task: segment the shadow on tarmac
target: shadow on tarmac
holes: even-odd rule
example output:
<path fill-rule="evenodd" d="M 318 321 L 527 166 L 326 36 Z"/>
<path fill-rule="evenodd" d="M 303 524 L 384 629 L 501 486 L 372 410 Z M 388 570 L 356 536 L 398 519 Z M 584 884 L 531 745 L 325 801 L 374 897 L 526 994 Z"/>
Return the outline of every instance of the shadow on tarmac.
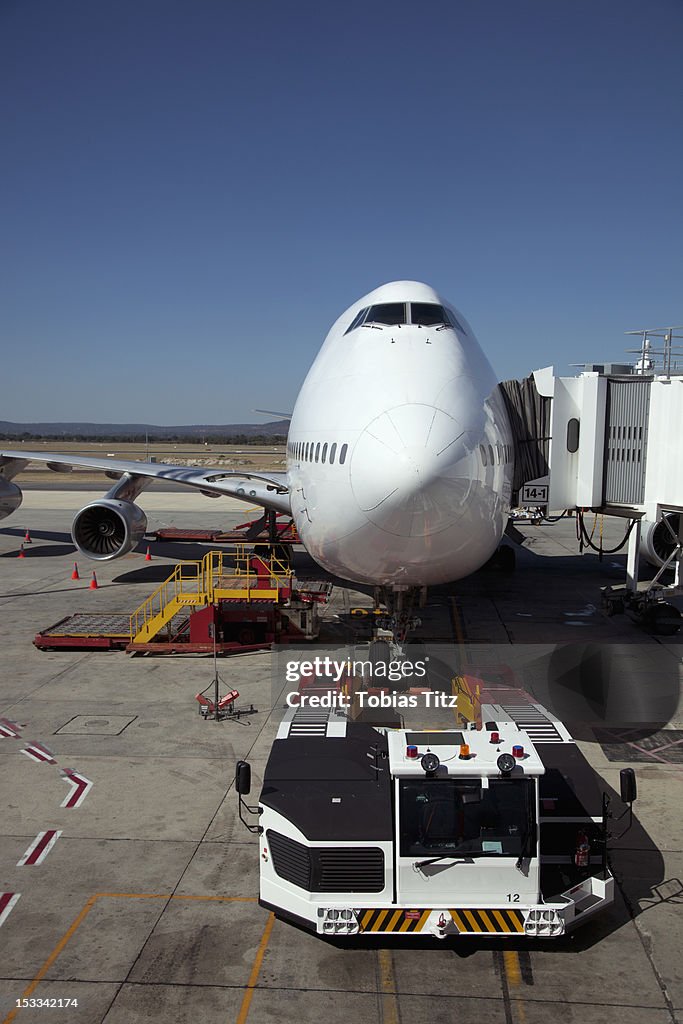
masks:
<path fill-rule="evenodd" d="M 78 553 L 73 544 L 51 544 L 48 546 L 36 546 L 33 544 L 24 546 L 24 552 L 27 559 L 43 558 Z M 18 558 L 20 547 L 16 551 L 3 553 L 0 557 L 5 558 Z"/>

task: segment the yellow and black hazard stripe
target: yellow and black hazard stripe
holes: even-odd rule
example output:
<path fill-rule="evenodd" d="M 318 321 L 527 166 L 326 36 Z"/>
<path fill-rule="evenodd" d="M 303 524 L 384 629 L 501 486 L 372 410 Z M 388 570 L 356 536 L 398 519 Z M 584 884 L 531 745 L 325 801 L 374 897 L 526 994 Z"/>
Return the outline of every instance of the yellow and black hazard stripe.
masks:
<path fill-rule="evenodd" d="M 469 909 L 451 909 L 450 913 L 452 920 L 459 932 L 464 933 L 503 934 L 524 933 L 524 917 L 520 911 L 508 909 Z"/>
<path fill-rule="evenodd" d="M 416 933 L 421 931 L 429 917 L 431 910 L 417 910 L 400 908 L 401 909 L 364 909 L 359 912 L 360 932 L 369 932 L 384 933 L 389 932 Z"/>

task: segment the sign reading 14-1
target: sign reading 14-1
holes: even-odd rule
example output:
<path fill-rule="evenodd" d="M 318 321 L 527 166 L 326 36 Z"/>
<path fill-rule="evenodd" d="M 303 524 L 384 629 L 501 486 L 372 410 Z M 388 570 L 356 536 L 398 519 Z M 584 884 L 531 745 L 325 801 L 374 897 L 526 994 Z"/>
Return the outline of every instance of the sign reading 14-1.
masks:
<path fill-rule="evenodd" d="M 528 483 L 522 486 L 520 501 L 521 506 L 528 505 L 547 505 L 548 501 L 549 487 L 547 484 Z"/>

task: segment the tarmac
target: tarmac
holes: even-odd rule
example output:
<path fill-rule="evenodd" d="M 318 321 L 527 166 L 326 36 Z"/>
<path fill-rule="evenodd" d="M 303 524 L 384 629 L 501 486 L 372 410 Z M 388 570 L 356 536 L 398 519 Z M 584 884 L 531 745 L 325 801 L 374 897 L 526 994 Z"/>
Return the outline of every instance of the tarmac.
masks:
<path fill-rule="evenodd" d="M 611 909 L 565 938 L 552 942 L 361 938 L 332 944 L 276 918 L 258 906 L 258 840 L 240 824 L 233 782 L 236 760 L 250 760 L 255 798 L 282 711 L 271 684 L 271 652 L 229 656 L 217 662 L 222 692 L 236 687 L 242 706 L 253 703 L 259 712 L 236 721 L 206 721 L 198 714 L 195 693 L 210 686 L 215 674 L 211 657 L 131 657 L 122 652 L 38 651 L 31 642 L 37 631 L 76 611 L 131 612 L 168 574 L 176 559 L 200 557 L 203 546 L 151 543 L 152 562 L 143 559 L 148 544 L 112 563 L 91 563 L 75 552 L 69 534 L 71 515 L 94 496 L 51 489 L 26 491 L 23 507 L 0 528 L 2 639 L 0 717 L 0 1021 L 135 1024 L 144 1021 L 214 1024 L 285 1022 L 436 1024 L 485 1019 L 492 1024 L 582 1023 L 683 1024 L 683 875 L 681 637 L 651 638 L 624 616 L 607 618 L 600 608 L 600 586 L 624 579 L 625 555 L 578 554 L 573 521 L 519 526 L 526 539 L 513 574 L 487 571 L 431 594 L 416 636 L 476 668 L 491 652 L 535 671 L 534 694 L 572 720 L 581 748 L 610 791 L 619 791 L 619 769 L 634 765 L 639 789 L 634 826 L 612 851 L 619 896 Z M 229 528 L 254 513 L 229 498 L 211 502 L 197 494 L 148 491 L 141 498 L 151 530 L 167 526 Z M 336 582 L 323 625 L 325 636 L 361 638 L 366 619 L 353 619 L 350 609 L 371 606 L 368 592 Z M 294 563 L 299 574 L 325 578 L 302 552 Z M 611 547 L 623 534 L 623 523 L 605 523 L 604 542 Z M 17 559 L 27 527 L 32 541 Z M 94 567 L 100 589 L 88 589 Z M 70 579 L 75 559 L 82 578 Z"/>

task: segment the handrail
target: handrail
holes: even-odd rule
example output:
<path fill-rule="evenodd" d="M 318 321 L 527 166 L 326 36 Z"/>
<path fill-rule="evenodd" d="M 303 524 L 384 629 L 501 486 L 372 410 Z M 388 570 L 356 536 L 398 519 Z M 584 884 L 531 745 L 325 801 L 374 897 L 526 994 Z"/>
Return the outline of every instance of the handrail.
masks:
<path fill-rule="evenodd" d="M 171 601 L 183 594 L 193 593 L 199 595 L 200 565 L 198 561 L 189 560 L 177 563 L 168 579 L 162 582 L 159 586 L 130 616 L 132 639 L 136 636 L 158 615 L 162 614 Z M 188 584 L 198 584 L 195 588 L 189 589 Z"/>
<path fill-rule="evenodd" d="M 160 616 L 163 620 L 170 604 L 210 604 L 214 602 L 216 591 L 223 589 L 219 582 L 225 577 L 246 581 L 245 596 L 250 599 L 252 591 L 265 590 L 279 592 L 280 588 L 290 582 L 293 574 L 291 568 L 272 554 L 255 553 L 242 544 L 236 546 L 233 554 L 229 555 L 232 564 L 224 566 L 229 554 L 221 550 L 210 551 L 200 560 L 188 560 L 177 563 L 171 574 L 130 616 L 130 627 L 131 641 L 145 629 L 149 630 L 154 619 Z M 255 557 L 269 573 L 259 573 L 253 563 Z M 270 587 L 262 589 L 259 585 L 269 578 Z"/>

